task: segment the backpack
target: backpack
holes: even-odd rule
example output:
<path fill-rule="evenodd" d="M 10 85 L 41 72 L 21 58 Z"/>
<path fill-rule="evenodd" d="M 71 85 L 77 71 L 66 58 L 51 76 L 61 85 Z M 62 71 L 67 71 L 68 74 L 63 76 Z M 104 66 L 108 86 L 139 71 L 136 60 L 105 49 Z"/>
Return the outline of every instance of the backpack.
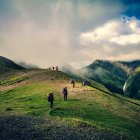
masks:
<path fill-rule="evenodd" d="M 48 97 L 48 101 L 53 101 L 53 94 L 49 94 Z"/>
<path fill-rule="evenodd" d="M 66 95 L 67 93 L 67 89 L 65 87 L 63 90 L 63 94 Z"/>

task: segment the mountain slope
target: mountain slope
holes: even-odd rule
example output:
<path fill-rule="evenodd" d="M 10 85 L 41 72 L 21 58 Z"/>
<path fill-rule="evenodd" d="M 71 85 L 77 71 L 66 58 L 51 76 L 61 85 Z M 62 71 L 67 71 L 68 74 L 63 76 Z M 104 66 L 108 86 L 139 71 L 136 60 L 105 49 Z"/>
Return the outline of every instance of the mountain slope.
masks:
<path fill-rule="evenodd" d="M 120 140 L 136 140 L 140 139 L 140 123 L 139 125 L 140 117 L 140 102 L 120 95 L 119 98 L 96 89 L 88 86 L 82 88 L 80 82 L 76 80 L 76 87 L 72 89 L 72 86 L 69 81 L 70 81 L 71 77 L 63 73 L 58 71 L 42 70 L 25 70 L 25 72 L 17 76 L 25 76 L 29 78 L 21 82 L 15 83 L 11 85 L 4 85 L 5 88 L 0 92 L 0 137 L 3 139 L 16 139 L 20 138 L 21 139 L 79 139 Z M 50 92 L 54 92 L 55 101 L 54 102 L 54 108 L 50 110 L 46 95 Z M 63 97 L 61 92 L 64 86 L 68 86 L 68 101 L 64 102 Z M 4 80 L 10 80 L 6 76 Z M 14 74 L 13 78 L 18 75 Z"/>
<path fill-rule="evenodd" d="M 140 99 L 140 69 L 138 70 L 136 70 L 128 79 L 125 84 L 124 89 L 125 95 L 126 95 L 132 98 Z"/>
<path fill-rule="evenodd" d="M 118 61 L 119 63 L 127 67 L 127 69 L 131 69 L 129 70 L 133 71 L 139 67 L 140 67 L 140 60 L 133 60 L 135 61 L 126 62 L 122 61 Z"/>
<path fill-rule="evenodd" d="M 124 85 L 125 81 L 128 77 L 126 72 L 125 71 L 125 70 L 118 66 L 116 62 L 112 62 L 105 60 L 106 61 L 102 60 L 97 60 L 95 61 L 91 64 L 88 66 L 81 69 L 82 74 L 89 78 L 98 82 L 106 86 L 110 91 L 120 93 L 122 94 L 123 92 L 122 87 L 123 89 L 123 83 Z"/>
<path fill-rule="evenodd" d="M 123 87 L 125 82 L 128 78 L 132 71 L 133 71 L 138 67 L 140 66 L 140 62 L 139 60 L 130 62 L 116 61 L 98 60 L 96 60 L 91 64 L 81 69 L 80 70 L 80 71 L 84 76 L 89 78 L 90 79 L 94 80 L 106 86 L 110 91 L 118 93 L 123 94 Z"/>
<path fill-rule="evenodd" d="M 70 65 L 66 65 L 66 66 L 61 67 L 61 70 L 65 73 L 72 77 L 73 79 L 77 79 L 81 81 L 84 81 L 86 85 L 88 85 L 102 91 L 106 92 L 110 92 L 105 86 L 100 83 L 99 83 L 96 81 L 90 78 L 83 74 L 83 71 L 75 69 L 71 66 Z"/>
<path fill-rule="evenodd" d="M 12 61 L 2 56 L 0 56 L 0 74 L 12 71 L 21 70 L 25 69 L 24 68 L 16 64 Z"/>

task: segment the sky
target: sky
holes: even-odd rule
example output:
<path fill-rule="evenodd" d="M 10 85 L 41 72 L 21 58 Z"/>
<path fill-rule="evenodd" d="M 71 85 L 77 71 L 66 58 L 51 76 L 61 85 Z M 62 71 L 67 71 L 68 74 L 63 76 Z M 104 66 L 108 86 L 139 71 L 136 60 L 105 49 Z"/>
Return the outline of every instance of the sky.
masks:
<path fill-rule="evenodd" d="M 104 59 L 114 61 L 120 60 L 121 61 L 131 61 L 136 59 L 140 59 L 140 0 L 0 0 L 0 55 L 8 58 L 13 60 L 17 62 L 24 62 L 28 64 L 33 64 L 38 66 L 42 68 L 46 68 L 50 66 L 58 66 L 66 64 L 70 64 L 76 68 L 82 67 L 91 63 L 97 59 Z"/>

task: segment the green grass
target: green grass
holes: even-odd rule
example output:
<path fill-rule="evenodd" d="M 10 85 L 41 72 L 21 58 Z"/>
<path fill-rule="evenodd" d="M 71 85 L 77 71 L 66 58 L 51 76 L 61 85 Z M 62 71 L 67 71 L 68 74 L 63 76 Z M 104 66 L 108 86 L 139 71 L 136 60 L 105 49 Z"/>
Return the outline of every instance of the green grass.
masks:
<path fill-rule="evenodd" d="M 67 127 L 71 128 L 70 132 L 75 130 L 75 124 L 78 129 L 78 137 L 80 137 L 79 125 L 86 124 L 85 128 L 81 127 L 82 128 L 89 132 L 93 129 L 92 127 L 96 128 L 100 132 L 108 131 L 111 133 L 120 135 L 123 137 L 125 136 L 131 139 L 140 139 L 140 115 L 139 110 L 140 112 L 140 106 L 132 103 L 128 102 L 129 101 L 133 102 L 134 101 L 126 97 L 122 99 L 120 94 L 118 98 L 112 96 L 93 88 L 87 86 L 82 89 L 81 84 L 76 82 L 76 88 L 72 88 L 67 78 L 64 80 L 57 80 L 57 79 L 49 81 L 41 81 L 28 83 L 27 85 L 21 86 L 8 90 L 0 92 L 0 113 L 4 116 L 8 116 L 12 115 L 16 116 L 18 115 L 31 116 L 46 120 L 51 119 L 54 124 L 50 125 L 52 130 L 57 127 L 59 133 L 60 128 Z M 54 109 L 50 109 L 47 99 L 47 94 L 50 92 L 54 92 L 55 101 L 54 102 Z M 64 86 L 68 86 L 69 95 L 68 97 L 68 101 L 64 102 L 62 97 L 61 91 Z M 44 129 L 48 129 L 48 124 L 44 126 Z M 140 105 L 140 100 L 136 103 Z M 61 79 L 63 79 L 63 75 L 59 75 L 61 76 Z"/>
<path fill-rule="evenodd" d="M 6 86 L 7 85 L 11 85 L 25 80 L 29 78 L 26 76 L 11 76 L 5 79 L 0 81 L 0 85 Z"/>

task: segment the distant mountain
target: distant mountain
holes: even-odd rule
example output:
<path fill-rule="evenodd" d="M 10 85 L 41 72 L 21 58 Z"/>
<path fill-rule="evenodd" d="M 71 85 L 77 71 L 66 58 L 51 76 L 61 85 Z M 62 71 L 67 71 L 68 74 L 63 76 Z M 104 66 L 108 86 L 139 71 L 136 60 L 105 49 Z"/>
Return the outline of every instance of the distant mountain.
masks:
<path fill-rule="evenodd" d="M 117 93 L 124 94 L 123 89 L 125 83 L 131 74 L 139 67 L 140 67 L 140 60 L 136 60 L 131 62 L 117 61 L 100 60 L 96 60 L 91 64 L 78 70 L 76 70 L 70 66 L 66 66 L 62 71 L 74 77 L 74 76 L 79 78 L 80 79 L 85 79 L 89 81 L 91 82 L 89 83 L 95 83 L 95 81 L 100 84 L 103 85 L 112 92 Z"/>
<path fill-rule="evenodd" d="M 124 87 L 124 94 L 132 98 L 140 99 L 140 69 L 139 69 L 134 72 L 133 73 L 128 79 L 125 84 Z"/>
<path fill-rule="evenodd" d="M 140 60 L 133 60 L 135 61 L 127 62 L 119 61 L 117 62 L 123 65 L 123 68 L 125 66 L 126 67 L 131 71 L 133 71 L 139 67 L 140 67 Z"/>
<path fill-rule="evenodd" d="M 95 61 L 91 64 L 85 67 L 80 70 L 82 74 L 90 79 L 94 80 L 106 86 L 110 91 L 115 92 L 122 94 L 123 92 L 123 86 L 125 82 L 128 77 L 128 73 L 127 73 L 125 68 L 122 68 L 121 64 L 119 62 L 115 62 L 104 60 L 97 60 Z"/>
<path fill-rule="evenodd" d="M 6 58 L 2 56 L 0 56 L 0 74 L 13 71 L 17 70 L 21 70 L 24 69 L 24 68 L 18 65 L 9 59 Z"/>
<path fill-rule="evenodd" d="M 123 87 L 125 83 L 125 82 L 134 71 L 139 67 L 140 67 L 140 60 L 136 60 L 131 62 L 115 61 L 101 60 L 96 60 L 91 64 L 85 67 L 80 70 L 82 74 L 90 79 L 94 80 L 106 86 L 110 91 L 118 93 L 123 94 Z"/>
<path fill-rule="evenodd" d="M 87 77 L 87 75 L 84 75 L 82 71 L 78 69 L 73 68 L 71 65 L 64 65 L 66 66 L 62 66 L 60 69 L 60 70 L 69 75 L 75 79 L 82 81 L 84 81 L 86 84 L 87 85 L 91 86 L 97 89 L 105 92 L 109 92 L 109 91 L 102 83 L 98 83 L 100 82 L 94 80 Z"/>

